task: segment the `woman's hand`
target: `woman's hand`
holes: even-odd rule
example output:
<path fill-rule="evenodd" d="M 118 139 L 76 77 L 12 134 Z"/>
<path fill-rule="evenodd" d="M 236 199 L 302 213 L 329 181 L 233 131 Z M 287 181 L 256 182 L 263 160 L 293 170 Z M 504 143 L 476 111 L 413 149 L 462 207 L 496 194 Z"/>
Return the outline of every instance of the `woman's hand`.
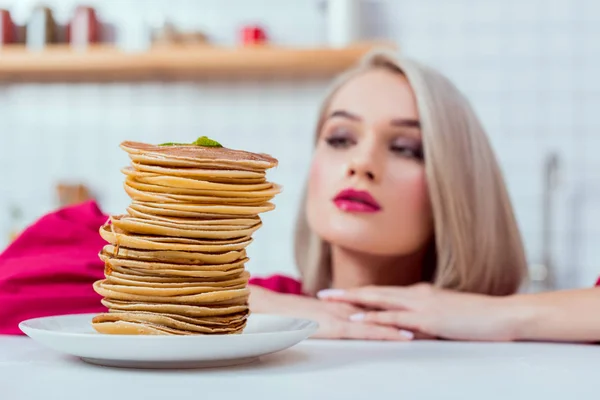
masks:
<path fill-rule="evenodd" d="M 328 302 L 313 298 L 291 295 L 278 294 L 259 287 L 251 287 L 250 305 L 254 312 L 287 315 L 310 319 L 319 323 L 319 329 L 313 338 L 330 339 L 347 339 L 409 341 L 413 336 L 408 332 L 399 330 L 393 327 L 385 326 L 363 322 L 354 322 L 349 319 L 351 315 L 363 312 L 361 308 L 348 304 Z"/>
<path fill-rule="evenodd" d="M 420 284 L 408 287 L 368 287 L 346 290 L 326 290 L 319 293 L 319 298 L 329 301 L 333 304 L 350 305 L 374 309 L 379 311 L 360 312 L 349 317 L 353 321 L 363 324 L 370 323 L 447 339 L 482 341 L 510 341 L 516 338 L 516 317 L 518 313 L 513 312 L 509 298 L 460 293 L 447 290 L 437 289 L 427 284 Z"/>
<path fill-rule="evenodd" d="M 364 311 L 360 308 L 347 304 L 325 302 L 317 299 L 309 298 L 302 298 L 294 296 L 294 299 L 288 299 L 290 314 L 301 317 L 314 320 L 318 322 L 320 326 L 319 331 L 312 337 L 327 339 L 347 339 L 380 340 L 407 341 L 413 337 L 409 332 L 405 332 L 390 326 L 383 326 L 366 322 L 354 322 L 350 320 L 350 316 Z"/>

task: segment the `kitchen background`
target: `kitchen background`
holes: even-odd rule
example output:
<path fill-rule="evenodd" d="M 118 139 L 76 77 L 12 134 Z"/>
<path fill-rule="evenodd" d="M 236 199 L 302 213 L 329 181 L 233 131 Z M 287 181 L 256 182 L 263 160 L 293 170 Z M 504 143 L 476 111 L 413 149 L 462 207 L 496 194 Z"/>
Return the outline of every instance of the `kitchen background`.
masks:
<path fill-rule="evenodd" d="M 534 278 L 541 280 L 534 289 L 590 286 L 600 273 L 600 55 L 600 2 L 593 0 L 362 0 L 360 34 L 347 39 L 385 39 L 397 45 L 401 53 L 428 63 L 445 73 L 469 96 L 487 129 L 502 166 L 524 238 Z M 280 167 L 270 172 L 270 179 L 284 185 L 284 192 L 276 198 L 277 210 L 263 215 L 264 225 L 255 235 L 255 241 L 248 249 L 251 259 L 247 267 L 257 276 L 280 272 L 294 275 L 292 238 L 295 215 L 310 155 L 317 108 L 331 77 L 290 76 L 253 79 L 201 79 L 185 82 L 138 82 L 66 83 L 0 82 L 0 249 L 10 243 L 10 235 L 71 198 L 96 197 L 105 213 L 122 213 L 129 201 L 123 189 L 121 169 L 129 160 L 117 144 L 126 139 L 152 142 L 189 141 L 205 134 L 233 147 L 270 153 L 280 159 Z M 85 4 L 94 7 L 101 21 L 112 24 L 113 39 L 127 51 L 142 51 L 149 41 L 143 27 L 159 27 L 166 19 L 180 30 L 204 32 L 214 45 L 240 46 L 240 27 L 250 24 L 261 24 L 271 45 L 290 47 L 318 47 L 331 45 L 331 24 L 340 22 L 326 1 L 232 0 L 88 0 Z M 15 24 L 27 25 L 37 2 L 26 0 L 0 0 L 0 8 L 9 9 Z M 46 0 L 57 22 L 66 23 L 79 1 L 75 0 Z M 549 270 L 557 280 L 544 280 Z M 0 47 L 0 72 L 4 58 Z"/>

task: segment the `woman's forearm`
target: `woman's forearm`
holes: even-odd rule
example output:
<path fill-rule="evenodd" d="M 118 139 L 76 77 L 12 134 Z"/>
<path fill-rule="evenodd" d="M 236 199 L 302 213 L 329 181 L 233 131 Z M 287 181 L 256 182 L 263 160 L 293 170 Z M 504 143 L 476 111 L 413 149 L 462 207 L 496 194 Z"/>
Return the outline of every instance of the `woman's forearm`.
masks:
<path fill-rule="evenodd" d="M 506 305 L 509 307 L 515 334 L 515 340 L 538 340 L 588 342 L 600 342 L 600 288 L 591 288 L 589 289 L 569 290 L 531 294 L 516 295 L 506 298 Z"/>
<path fill-rule="evenodd" d="M 262 313 L 265 312 L 271 312 L 270 306 L 276 298 L 278 294 L 263 288 L 259 286 L 250 285 L 249 308 L 254 312 Z"/>
<path fill-rule="evenodd" d="M 293 298 L 298 298 L 299 296 L 278 293 L 255 285 L 250 285 L 250 293 L 249 304 L 251 311 L 259 313 L 264 313 L 285 314 L 288 308 L 287 306 L 292 299 Z"/>

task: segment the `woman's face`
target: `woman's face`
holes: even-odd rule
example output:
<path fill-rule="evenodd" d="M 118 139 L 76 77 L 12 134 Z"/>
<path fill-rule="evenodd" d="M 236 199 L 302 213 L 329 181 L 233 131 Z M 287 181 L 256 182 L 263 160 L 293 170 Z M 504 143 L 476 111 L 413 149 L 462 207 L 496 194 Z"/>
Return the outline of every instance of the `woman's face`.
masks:
<path fill-rule="evenodd" d="M 324 240 L 330 243 L 347 249 L 371 254 L 395 256 L 412 254 L 424 248 L 433 234 L 433 223 L 425 177 L 419 121 L 414 95 L 405 77 L 383 69 L 373 69 L 352 79 L 339 89 L 332 99 L 326 115 L 312 163 L 308 190 L 307 217 L 312 230 Z"/>

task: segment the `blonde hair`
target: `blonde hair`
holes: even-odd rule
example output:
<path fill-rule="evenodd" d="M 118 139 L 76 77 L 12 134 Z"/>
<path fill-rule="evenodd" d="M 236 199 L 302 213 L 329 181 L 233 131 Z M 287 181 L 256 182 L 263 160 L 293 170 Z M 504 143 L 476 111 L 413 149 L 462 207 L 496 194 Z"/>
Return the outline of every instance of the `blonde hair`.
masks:
<path fill-rule="evenodd" d="M 508 295 L 517 291 L 526 275 L 526 260 L 520 234 L 502 174 L 483 128 L 468 101 L 449 80 L 434 70 L 410 60 L 397 58 L 394 54 L 378 51 L 368 55 L 354 68 L 339 77 L 334 83 L 322 106 L 316 130 L 317 141 L 331 100 L 339 88 L 354 77 L 374 68 L 382 68 L 404 75 L 413 89 L 419 114 L 425 158 L 425 171 L 434 220 L 434 239 L 424 269 L 431 269 L 433 286 L 460 291 L 493 295 Z M 295 230 L 295 255 L 305 291 L 311 295 L 331 285 L 331 247 L 310 230 L 306 216 L 306 186 Z"/>

